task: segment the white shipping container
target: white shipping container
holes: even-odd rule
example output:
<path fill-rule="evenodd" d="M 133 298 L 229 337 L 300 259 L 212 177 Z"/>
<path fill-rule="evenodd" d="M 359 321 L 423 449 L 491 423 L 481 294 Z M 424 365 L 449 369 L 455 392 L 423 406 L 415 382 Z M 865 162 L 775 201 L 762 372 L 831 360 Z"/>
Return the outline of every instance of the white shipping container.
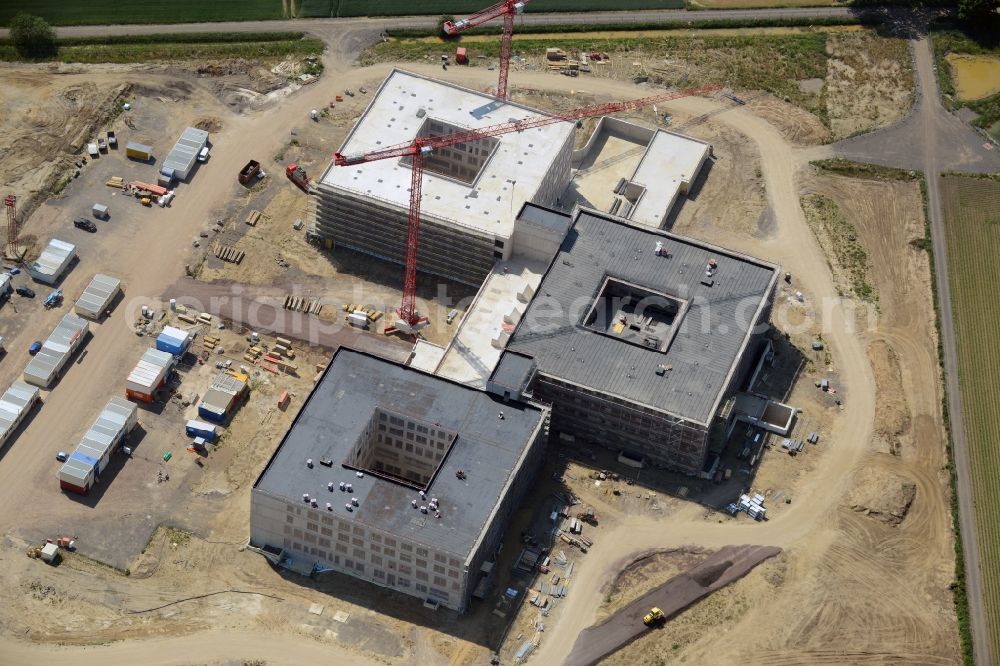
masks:
<path fill-rule="evenodd" d="M 108 309 L 110 305 L 120 292 L 120 280 L 103 274 L 96 274 L 75 305 L 75 314 L 94 320 L 99 320 Z"/>
<path fill-rule="evenodd" d="M 89 329 L 89 325 L 87 321 L 72 314 L 66 314 L 44 343 L 39 351 L 30 361 L 24 371 L 24 380 L 29 383 L 47 389 L 59 375 L 71 356 L 83 342 Z"/>
<path fill-rule="evenodd" d="M 51 239 L 38 258 L 28 267 L 28 271 L 34 280 L 47 284 L 56 284 L 76 255 L 75 245 L 56 239 Z"/>
<path fill-rule="evenodd" d="M 20 381 L 15 381 L 10 387 L 0 398 L 0 447 L 6 444 L 7 440 L 17 429 L 25 417 L 38 401 L 39 389 Z"/>
<path fill-rule="evenodd" d="M 126 390 L 145 395 L 151 395 L 163 382 L 174 363 L 174 357 L 170 353 L 148 348 L 130 373 L 126 381 Z"/>
<path fill-rule="evenodd" d="M 118 397 L 112 397 L 94 423 L 78 444 L 74 452 L 60 470 L 59 479 L 84 490 L 88 489 L 94 480 L 93 475 L 102 473 L 124 437 L 133 429 L 137 422 L 137 405 Z M 96 466 L 92 467 L 85 463 L 84 459 L 96 460 Z"/>

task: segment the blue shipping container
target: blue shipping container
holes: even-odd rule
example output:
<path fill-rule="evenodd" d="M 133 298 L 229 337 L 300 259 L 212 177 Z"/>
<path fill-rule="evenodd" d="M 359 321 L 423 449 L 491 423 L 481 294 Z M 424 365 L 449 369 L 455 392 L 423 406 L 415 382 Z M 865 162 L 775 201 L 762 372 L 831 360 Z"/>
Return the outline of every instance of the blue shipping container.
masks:
<path fill-rule="evenodd" d="M 195 420 L 188 420 L 186 426 L 186 434 L 191 437 L 200 437 L 204 439 L 208 442 L 214 442 L 217 437 L 217 427 L 209 423 Z"/>
<path fill-rule="evenodd" d="M 172 327 L 166 327 L 161 334 L 157 337 L 155 347 L 158 351 L 162 351 L 177 356 L 182 356 L 185 352 L 190 343 L 191 338 L 188 332 Z"/>
<path fill-rule="evenodd" d="M 216 410 L 218 409 L 203 403 L 199 405 L 198 412 L 199 416 L 215 423 L 223 423 L 226 416 L 225 410 Z"/>

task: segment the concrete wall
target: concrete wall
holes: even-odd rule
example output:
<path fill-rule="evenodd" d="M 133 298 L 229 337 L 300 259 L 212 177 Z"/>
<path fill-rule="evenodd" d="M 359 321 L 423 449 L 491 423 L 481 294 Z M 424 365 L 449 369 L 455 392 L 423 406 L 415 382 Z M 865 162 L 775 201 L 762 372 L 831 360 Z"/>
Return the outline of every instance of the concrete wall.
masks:
<path fill-rule="evenodd" d="M 540 261 L 547 265 L 558 252 L 566 234 L 553 232 L 544 226 L 521 220 L 515 223 L 514 232 L 510 243 L 512 247 L 511 251 L 519 256 L 531 260 Z"/>
<path fill-rule="evenodd" d="M 541 462 L 547 435 L 547 423 L 543 421 L 536 430 L 512 476 L 505 493 L 496 506 L 472 552 L 465 556 L 436 550 L 433 546 L 358 524 L 320 508 L 314 509 L 303 502 L 293 502 L 253 489 L 251 497 L 250 543 L 257 547 L 267 545 L 283 548 L 290 557 L 309 565 L 314 564 L 419 598 L 435 598 L 445 607 L 461 612 L 467 609 L 482 564 L 493 556 L 514 514 L 531 486 Z"/>
<path fill-rule="evenodd" d="M 318 188 L 319 194 L 317 205 L 317 231 L 322 238 L 331 240 L 337 245 L 365 253 L 398 264 L 405 263 L 408 220 L 408 210 L 378 200 L 362 198 L 321 184 Z M 498 258 L 494 256 L 494 238 L 450 223 L 422 216 L 418 254 L 418 265 L 421 272 L 444 277 L 469 285 L 479 285 Z"/>
<path fill-rule="evenodd" d="M 548 434 L 548 415 L 536 430 L 532 441 L 525 450 L 518 468 L 514 470 L 505 495 L 498 503 L 491 519 L 484 529 L 479 543 L 470 557 L 467 564 L 468 582 L 462 607 L 467 608 L 473 591 L 479 579 L 479 573 L 483 563 L 491 559 L 496 552 L 509 526 L 514 513 L 520 508 L 526 494 L 532 488 L 543 458 Z"/>
<path fill-rule="evenodd" d="M 572 152 L 572 167 L 577 168 L 585 161 L 603 134 L 606 134 L 630 141 L 639 145 L 647 146 L 655 135 L 656 130 L 610 116 L 604 116 L 599 121 L 587 143 L 581 148 Z"/>
<path fill-rule="evenodd" d="M 313 509 L 303 503 L 292 503 L 254 489 L 251 496 L 250 543 L 258 548 L 267 545 L 283 548 L 289 556 L 302 562 L 319 565 L 347 575 L 423 599 L 434 597 L 444 606 L 460 612 L 464 611 L 471 592 L 469 588 L 469 572 L 462 557 L 434 550 L 430 546 L 354 523 L 320 509 Z"/>
<path fill-rule="evenodd" d="M 674 417 L 638 404 L 594 392 L 539 373 L 533 385 L 533 397 L 552 404 L 552 430 L 591 443 L 601 445 L 616 451 L 623 450 L 646 457 L 655 465 L 690 474 L 700 473 L 707 451 L 708 431 L 705 426 Z"/>

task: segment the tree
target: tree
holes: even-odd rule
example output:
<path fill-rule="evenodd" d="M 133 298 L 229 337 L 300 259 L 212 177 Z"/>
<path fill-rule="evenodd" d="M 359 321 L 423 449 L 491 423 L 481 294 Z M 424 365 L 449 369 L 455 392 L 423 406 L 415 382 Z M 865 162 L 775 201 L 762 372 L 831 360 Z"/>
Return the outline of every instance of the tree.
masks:
<path fill-rule="evenodd" d="M 1000 8 L 1000 0 L 959 0 L 958 5 L 958 15 L 961 20 L 969 23 L 981 21 L 996 22 L 998 18 L 997 13 Z"/>
<path fill-rule="evenodd" d="M 57 52 L 56 35 L 54 30 L 43 18 L 19 12 L 12 20 L 10 24 L 10 36 L 16 51 L 23 57 L 37 59 L 54 56 Z"/>

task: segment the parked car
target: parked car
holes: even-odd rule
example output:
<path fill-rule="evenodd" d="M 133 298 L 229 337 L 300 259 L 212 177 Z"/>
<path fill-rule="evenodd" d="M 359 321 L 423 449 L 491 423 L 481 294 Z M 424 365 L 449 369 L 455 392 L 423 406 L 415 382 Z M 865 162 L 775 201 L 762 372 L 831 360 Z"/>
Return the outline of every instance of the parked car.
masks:
<path fill-rule="evenodd" d="M 104 152 L 108 151 L 107 150 L 107 144 L 104 138 L 98 138 L 98 145 L 99 151 Z"/>
<path fill-rule="evenodd" d="M 107 140 L 109 147 L 113 148 L 117 148 L 117 140 L 115 131 L 109 131 L 107 133 Z"/>
<path fill-rule="evenodd" d="M 16 267 L 11 267 L 8 272 L 12 276 L 14 276 L 20 274 L 20 268 Z"/>
<path fill-rule="evenodd" d="M 23 297 L 30 298 L 34 298 L 35 294 L 34 290 L 29 287 L 23 286 L 15 288 L 15 292 L 19 295 Z"/>
<path fill-rule="evenodd" d="M 93 233 L 97 232 L 97 227 L 91 220 L 84 218 L 77 218 L 73 220 L 74 227 Z"/>
<path fill-rule="evenodd" d="M 210 152 L 209 146 L 204 146 L 199 152 L 197 157 L 197 161 L 202 163 L 207 162 Z"/>
<path fill-rule="evenodd" d="M 42 341 L 37 340 L 31 344 L 29 348 L 29 354 L 33 356 L 39 352 L 42 347 Z"/>
<path fill-rule="evenodd" d="M 56 454 L 56 460 L 60 462 L 66 462 L 68 458 L 68 454 L 66 452 L 60 451 Z"/>

